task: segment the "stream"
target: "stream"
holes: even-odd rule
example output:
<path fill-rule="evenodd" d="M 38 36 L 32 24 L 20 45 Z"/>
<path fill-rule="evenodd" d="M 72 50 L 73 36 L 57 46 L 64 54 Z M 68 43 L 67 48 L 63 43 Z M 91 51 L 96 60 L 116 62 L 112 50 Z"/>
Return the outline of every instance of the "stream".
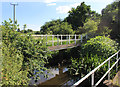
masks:
<path fill-rule="evenodd" d="M 31 78 L 31 80 L 29 84 L 30 85 L 36 84 L 37 85 L 57 85 L 57 84 L 61 85 L 61 87 L 65 85 L 72 85 L 74 82 L 75 84 L 74 80 L 71 79 L 66 72 L 68 71 L 68 67 L 67 69 L 66 66 L 60 68 L 56 67 L 58 68 L 54 67 L 49 67 L 50 73 L 48 73 L 48 76 L 50 77 L 46 78 L 45 79 L 44 75 L 41 75 L 39 74 L 40 79 L 36 82 L 35 81 L 35 80 Z M 43 71 L 46 73 L 47 73 L 47 71 Z"/>

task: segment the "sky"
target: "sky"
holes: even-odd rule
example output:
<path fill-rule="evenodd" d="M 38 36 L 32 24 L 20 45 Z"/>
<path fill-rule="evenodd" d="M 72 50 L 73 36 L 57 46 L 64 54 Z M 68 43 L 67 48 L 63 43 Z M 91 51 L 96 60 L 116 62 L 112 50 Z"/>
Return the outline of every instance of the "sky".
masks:
<path fill-rule="evenodd" d="M 68 16 L 68 11 L 70 11 L 72 7 L 76 8 L 79 5 L 84 1 L 85 3 L 86 4 L 91 6 L 91 10 L 93 10 L 101 14 L 101 10 L 106 7 L 106 5 L 110 4 L 115 0 L 14 0 L 15 1 L 11 0 L 0 0 L 0 24 L 5 20 L 9 21 L 9 19 L 10 17 L 13 21 L 13 5 L 9 4 L 11 3 L 15 3 L 19 4 L 16 6 L 16 15 L 17 23 L 21 26 L 19 26 L 21 31 L 23 29 L 23 25 L 26 24 L 27 26 L 26 30 L 27 29 L 31 29 L 35 31 L 40 31 L 40 27 L 44 25 L 47 22 L 58 19 L 63 19 Z"/>

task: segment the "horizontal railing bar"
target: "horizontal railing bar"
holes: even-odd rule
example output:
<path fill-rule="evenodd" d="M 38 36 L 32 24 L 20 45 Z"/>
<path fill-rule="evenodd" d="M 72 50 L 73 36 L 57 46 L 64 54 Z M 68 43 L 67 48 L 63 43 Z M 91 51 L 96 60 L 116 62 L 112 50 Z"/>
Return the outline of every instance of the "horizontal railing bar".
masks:
<path fill-rule="evenodd" d="M 112 66 L 103 76 L 95 85 L 95 87 L 101 82 L 104 78 L 111 70 L 118 62 L 120 59 L 120 57 Z"/>
<path fill-rule="evenodd" d="M 62 36 L 60 35 L 31 35 L 34 36 L 38 37 L 41 36 Z M 64 36 L 70 36 L 68 35 L 61 35 Z M 69 35 L 71 36 L 75 36 L 75 35 Z M 77 35 L 76 36 L 80 36 L 81 35 Z"/>
<path fill-rule="evenodd" d="M 74 87 L 78 85 L 86 79 L 97 70 L 108 61 L 113 57 L 119 53 L 120 51 L 120 50 L 111 56 L 106 60 L 93 70 L 90 72 L 84 77 L 74 84 L 72 87 Z"/>

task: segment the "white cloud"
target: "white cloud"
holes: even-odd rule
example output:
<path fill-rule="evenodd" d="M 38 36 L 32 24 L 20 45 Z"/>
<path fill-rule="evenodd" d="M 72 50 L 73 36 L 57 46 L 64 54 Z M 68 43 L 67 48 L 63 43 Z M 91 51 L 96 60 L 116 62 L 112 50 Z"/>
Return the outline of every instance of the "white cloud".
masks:
<path fill-rule="evenodd" d="M 59 0 L 44 0 L 43 2 L 47 4 L 47 6 L 52 6 L 57 4 L 55 3 Z"/>
<path fill-rule="evenodd" d="M 57 2 L 59 0 L 44 0 L 44 3 L 50 3 Z"/>
<path fill-rule="evenodd" d="M 67 11 L 70 11 L 72 7 L 77 7 L 77 6 L 81 4 L 79 3 L 74 3 L 76 4 L 72 4 L 64 6 L 60 6 L 56 8 L 57 13 L 65 14 L 69 12 Z"/>
<path fill-rule="evenodd" d="M 68 6 L 60 6 L 56 8 L 57 13 L 65 14 L 66 13 L 70 10 L 70 7 Z"/>
<path fill-rule="evenodd" d="M 41 25 L 29 24 L 25 24 L 27 25 L 26 30 L 28 29 L 32 29 L 34 31 L 40 31 L 40 27 Z M 20 29 L 23 30 L 23 25 L 22 26 L 21 24 Z"/>
<path fill-rule="evenodd" d="M 48 3 L 47 6 L 51 6 L 56 5 L 56 3 Z"/>

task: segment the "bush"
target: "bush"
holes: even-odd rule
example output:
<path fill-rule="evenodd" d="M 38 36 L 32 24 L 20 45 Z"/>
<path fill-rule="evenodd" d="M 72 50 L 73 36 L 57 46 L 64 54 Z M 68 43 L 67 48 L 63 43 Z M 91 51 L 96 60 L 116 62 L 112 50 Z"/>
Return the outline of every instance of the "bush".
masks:
<path fill-rule="evenodd" d="M 24 36 L 19 32 L 18 32 L 14 29 L 17 29 L 17 25 L 16 23 L 14 28 L 14 25 L 12 23 L 11 19 L 10 22 L 4 21 L 2 27 L 1 26 L 2 30 L 2 73 L 2 84 L 0 85 L 4 86 L 2 87 L 10 85 L 12 86 L 19 85 L 23 86 L 24 85 L 28 85 L 28 83 L 31 77 L 34 77 L 35 81 L 36 80 L 39 78 L 35 76 L 38 74 L 44 74 L 46 77 L 46 75 L 43 71 L 47 70 L 48 69 L 43 66 L 48 62 L 48 59 L 51 55 L 51 53 L 49 52 L 44 44 L 44 42 L 42 43 L 40 43 L 40 41 L 43 42 L 40 39 L 36 40 L 30 35 L 24 35 Z M 40 71 L 35 73 L 35 70 Z M 44 52 L 45 51 L 47 52 Z"/>
<path fill-rule="evenodd" d="M 83 49 L 83 55 L 87 55 L 85 54 L 92 55 L 90 54 L 95 55 L 97 54 L 98 56 L 102 56 L 104 58 L 108 57 L 115 53 L 116 51 L 117 53 L 118 47 L 118 43 L 117 43 L 111 39 L 107 37 L 103 36 L 96 36 L 95 38 L 91 38 L 91 39 L 87 41 L 88 42 L 81 47 L 83 47 L 82 51 Z"/>

